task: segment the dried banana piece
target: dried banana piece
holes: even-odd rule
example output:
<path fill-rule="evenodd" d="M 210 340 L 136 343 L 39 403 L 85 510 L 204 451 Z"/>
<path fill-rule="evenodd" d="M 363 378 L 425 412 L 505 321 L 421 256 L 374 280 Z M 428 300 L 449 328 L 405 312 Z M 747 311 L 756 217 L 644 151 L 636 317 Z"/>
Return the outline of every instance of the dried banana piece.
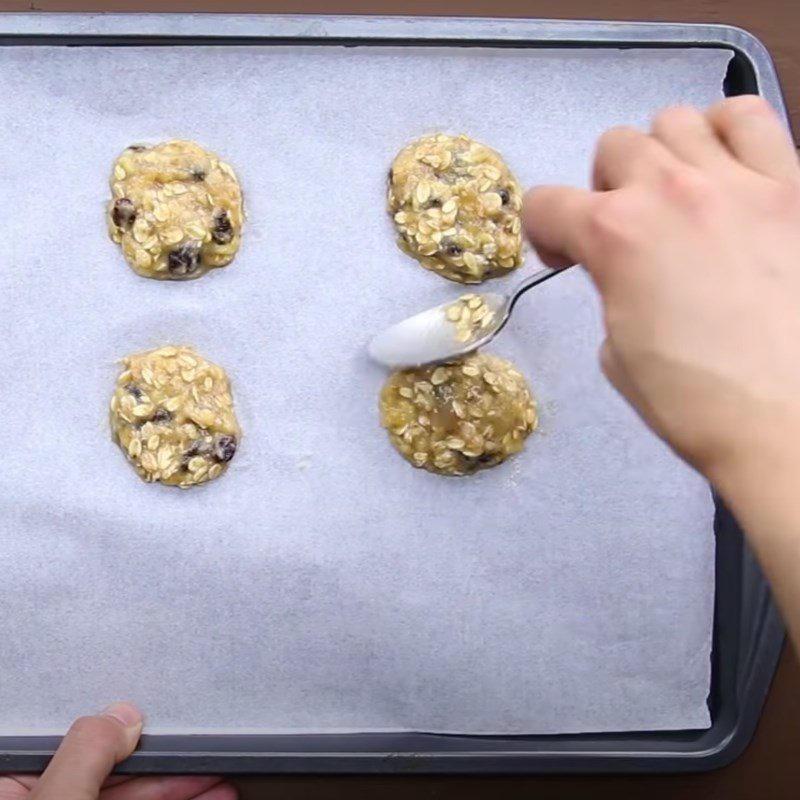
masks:
<path fill-rule="evenodd" d="M 473 353 L 452 363 L 393 372 L 382 391 L 380 401 L 381 422 L 388 431 L 392 444 L 413 465 L 441 475 L 467 475 L 498 464 L 523 448 L 525 439 L 537 426 L 536 405 L 524 377 L 509 361 L 484 353 Z"/>
<path fill-rule="evenodd" d="M 127 261 L 138 274 L 148 278 L 179 280 L 198 278 L 213 268 L 224 267 L 232 261 L 240 245 L 243 220 L 242 192 L 233 169 L 214 154 L 189 141 L 174 140 L 151 146 L 133 145 L 126 149 L 115 162 L 110 183 L 112 194 L 107 213 L 108 230 L 112 240 L 120 244 Z"/>
<path fill-rule="evenodd" d="M 400 248 L 427 268 L 451 280 L 470 284 L 506 274 L 522 264 L 521 205 L 521 188 L 498 153 L 464 135 L 454 136 L 440 134 L 413 141 L 396 156 L 389 173 L 388 210 L 394 220 Z"/>
<path fill-rule="evenodd" d="M 169 346 L 125 357 L 112 399 L 110 419 L 113 437 L 143 480 L 187 488 L 220 477 L 235 454 L 241 434 L 233 409 L 233 402 L 228 378 L 220 367 L 201 357 L 189 347 Z"/>

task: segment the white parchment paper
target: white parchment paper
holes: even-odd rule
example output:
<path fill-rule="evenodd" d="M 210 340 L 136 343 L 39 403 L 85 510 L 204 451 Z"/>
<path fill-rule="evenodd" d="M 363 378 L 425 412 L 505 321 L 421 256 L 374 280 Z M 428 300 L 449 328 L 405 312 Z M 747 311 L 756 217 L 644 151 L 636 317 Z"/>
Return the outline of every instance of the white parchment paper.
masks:
<path fill-rule="evenodd" d="M 150 732 L 403 730 L 532 733 L 706 727 L 713 596 L 712 502 L 704 482 L 670 455 L 604 383 L 596 363 L 601 331 L 597 300 L 584 274 L 574 269 L 531 293 L 494 349 L 524 370 L 541 404 L 541 428 L 521 457 L 472 479 L 442 479 L 411 468 L 393 451 L 378 425 L 376 404 L 384 374 L 365 359 L 363 347 L 372 332 L 408 314 L 458 295 L 460 288 L 424 271 L 397 249 L 384 207 L 384 181 L 393 154 L 410 139 L 437 130 L 467 133 L 499 149 L 523 184 L 557 181 L 586 184 L 594 140 L 610 124 L 644 124 L 655 108 L 678 101 L 706 105 L 719 98 L 728 54 L 719 50 L 551 51 L 369 48 L 0 48 L 0 320 L 0 402 L 4 439 L 0 485 L 0 733 L 60 732 L 73 717 L 125 697 L 146 710 Z M 105 234 L 104 214 L 109 168 L 124 145 L 187 136 L 222 154 L 237 169 L 245 189 L 248 222 L 242 251 L 232 266 L 195 282 L 169 285 L 136 277 Z M 110 439 L 106 411 L 121 355 L 171 342 L 191 344 L 229 371 L 245 436 L 228 475 L 203 488 L 185 492 L 141 483 Z"/>

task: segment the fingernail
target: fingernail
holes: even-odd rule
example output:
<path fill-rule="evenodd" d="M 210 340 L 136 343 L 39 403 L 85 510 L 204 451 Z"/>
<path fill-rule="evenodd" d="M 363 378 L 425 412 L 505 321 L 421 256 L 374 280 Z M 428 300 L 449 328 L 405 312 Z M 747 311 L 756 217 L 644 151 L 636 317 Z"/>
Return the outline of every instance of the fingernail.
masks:
<path fill-rule="evenodd" d="M 141 728 L 143 720 L 142 716 L 138 709 L 129 703 L 114 703 L 103 711 L 103 715 L 113 718 L 120 722 L 125 727 L 131 729 Z"/>

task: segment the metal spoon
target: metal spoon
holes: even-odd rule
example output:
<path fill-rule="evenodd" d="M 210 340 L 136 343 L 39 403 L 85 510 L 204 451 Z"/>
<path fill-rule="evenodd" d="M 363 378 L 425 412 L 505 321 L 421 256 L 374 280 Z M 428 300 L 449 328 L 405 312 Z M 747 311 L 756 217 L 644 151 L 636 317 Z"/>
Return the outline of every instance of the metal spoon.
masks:
<path fill-rule="evenodd" d="M 472 298 L 480 298 L 480 303 L 471 302 L 478 309 L 485 304 L 487 312 L 479 312 L 480 318 L 474 326 L 469 320 L 453 319 L 456 315 L 452 309 L 464 300 L 459 299 L 434 307 L 399 322 L 373 338 L 367 348 L 372 359 L 391 368 L 415 367 L 440 362 L 449 361 L 474 351 L 486 345 L 502 330 L 518 300 L 526 292 L 561 271 L 545 267 L 523 281 L 508 295 L 493 293 L 474 294 Z"/>

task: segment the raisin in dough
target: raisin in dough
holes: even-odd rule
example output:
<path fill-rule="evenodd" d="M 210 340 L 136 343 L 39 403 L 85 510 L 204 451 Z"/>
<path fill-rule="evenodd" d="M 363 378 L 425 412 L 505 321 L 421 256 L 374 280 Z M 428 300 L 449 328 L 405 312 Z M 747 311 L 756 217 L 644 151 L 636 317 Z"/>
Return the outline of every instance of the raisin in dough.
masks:
<path fill-rule="evenodd" d="M 523 448 L 525 439 L 537 426 L 536 405 L 524 377 L 512 364 L 498 357 L 483 353 L 473 353 L 449 364 L 397 371 L 392 374 L 382 390 L 380 401 L 381 420 L 395 448 L 413 465 L 441 475 L 467 475 L 498 464 Z"/>
<path fill-rule="evenodd" d="M 193 142 L 174 140 L 152 146 L 134 145 L 126 149 L 115 162 L 111 179 L 112 199 L 108 205 L 107 221 L 111 238 L 121 245 L 126 260 L 137 273 L 148 278 L 180 280 L 196 278 L 217 267 L 224 267 L 232 261 L 239 247 L 243 221 L 242 194 L 236 175 L 230 166 Z"/>
<path fill-rule="evenodd" d="M 241 434 L 234 412 L 229 380 L 221 368 L 201 357 L 190 348 L 169 346 L 129 356 L 123 360 L 124 368 L 117 381 L 111 404 L 111 424 L 113 436 L 141 478 L 147 482 L 159 481 L 166 484 L 187 488 L 220 477 L 235 454 Z"/>
<path fill-rule="evenodd" d="M 464 135 L 454 136 L 439 134 L 417 140 L 404 148 L 395 159 L 389 174 L 388 209 L 394 220 L 401 249 L 418 260 L 422 266 L 452 280 L 470 284 L 506 274 L 522 264 L 521 207 L 521 189 L 498 153 Z"/>

